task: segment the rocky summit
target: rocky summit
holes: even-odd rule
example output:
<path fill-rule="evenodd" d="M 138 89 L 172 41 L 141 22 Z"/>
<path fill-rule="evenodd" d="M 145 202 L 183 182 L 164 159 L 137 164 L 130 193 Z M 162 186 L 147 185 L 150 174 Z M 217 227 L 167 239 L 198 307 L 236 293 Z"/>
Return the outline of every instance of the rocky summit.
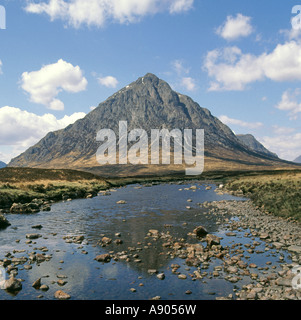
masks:
<path fill-rule="evenodd" d="M 10 167 L 68 168 L 95 172 L 104 175 L 134 175 L 147 173 L 157 174 L 183 171 L 183 166 L 169 165 L 160 166 L 136 165 L 109 165 L 100 166 L 96 159 L 96 153 L 100 145 L 96 140 L 97 133 L 102 129 L 111 129 L 118 135 L 119 121 L 126 121 L 128 132 L 134 129 L 144 129 L 148 134 L 153 129 L 166 129 L 170 130 L 177 129 L 204 129 L 205 135 L 205 170 L 249 169 L 251 165 L 253 170 L 255 166 L 259 168 L 290 166 L 290 164 L 279 160 L 272 155 L 259 152 L 247 146 L 225 125 L 211 114 L 209 110 L 201 107 L 189 97 L 178 93 L 171 89 L 168 83 L 160 79 L 155 75 L 148 73 L 114 94 L 83 118 L 62 130 L 48 133 L 42 140 L 14 159 L 9 163 Z"/>

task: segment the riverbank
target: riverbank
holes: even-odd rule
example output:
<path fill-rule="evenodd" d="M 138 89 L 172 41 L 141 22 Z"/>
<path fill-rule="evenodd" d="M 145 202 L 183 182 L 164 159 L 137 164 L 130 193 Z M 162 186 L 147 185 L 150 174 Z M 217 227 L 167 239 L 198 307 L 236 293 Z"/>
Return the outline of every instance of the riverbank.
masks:
<path fill-rule="evenodd" d="M 240 176 L 233 178 L 227 179 L 224 187 L 224 191 L 233 194 L 250 198 L 262 211 L 281 217 L 294 219 L 295 220 L 301 222 L 301 171 L 283 171 L 279 172 L 269 172 L 261 174 L 256 172 L 252 175 Z"/>
<path fill-rule="evenodd" d="M 49 212 L 51 203 L 63 200 L 80 198 L 95 197 L 100 190 L 104 190 L 110 187 L 109 183 L 103 179 L 92 174 L 73 170 L 51 170 L 24 168 L 5 168 L 0 170 L 0 209 L 4 212 L 10 211 L 12 213 L 32 213 L 45 210 Z"/>
<path fill-rule="evenodd" d="M 206 172 L 197 177 L 193 177 L 182 175 L 152 176 L 145 176 L 124 178 L 109 178 L 105 179 L 91 173 L 84 172 L 73 170 L 18 168 L 6 168 L 0 170 L 0 210 L 4 212 L 10 211 L 11 207 L 13 213 L 33 213 L 39 210 L 49 210 L 51 203 L 63 200 L 94 197 L 100 191 L 115 187 L 120 187 L 136 183 L 150 185 L 169 182 L 190 181 L 195 180 L 211 182 L 218 185 L 223 184 L 223 191 L 239 196 L 243 196 L 249 198 L 259 207 L 264 211 L 272 214 L 301 221 L 301 170 L 265 171 L 244 171 Z"/>

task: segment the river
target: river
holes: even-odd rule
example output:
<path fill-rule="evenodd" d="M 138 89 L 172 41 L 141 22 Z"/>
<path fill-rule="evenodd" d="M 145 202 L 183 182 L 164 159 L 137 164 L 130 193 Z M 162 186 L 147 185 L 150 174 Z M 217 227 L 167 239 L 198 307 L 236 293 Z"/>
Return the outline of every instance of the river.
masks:
<path fill-rule="evenodd" d="M 226 280 L 222 268 L 222 260 L 212 259 L 209 264 L 198 267 L 187 266 L 184 259 L 172 255 L 172 248 L 164 245 L 168 239 L 164 237 L 155 238 L 148 235 L 149 230 L 157 230 L 165 235 L 170 235 L 174 238 L 192 243 L 201 243 L 198 239 L 189 235 L 197 226 L 203 225 L 208 232 L 222 238 L 221 245 L 225 247 L 239 243 L 240 247 L 255 240 L 243 236 L 247 230 L 235 230 L 235 237 L 226 235 L 226 224 L 219 221 L 218 216 L 209 214 L 208 209 L 198 204 L 211 201 L 232 200 L 245 201 L 245 199 L 225 194 L 220 195 L 215 192 L 215 186 L 196 181 L 195 182 L 171 183 L 145 186 L 141 185 L 131 185 L 113 190 L 107 195 L 102 195 L 89 199 L 83 199 L 61 202 L 53 204 L 50 212 L 41 212 L 29 215 L 6 215 L 12 226 L 0 231 L 0 259 L 4 259 L 8 252 L 15 257 L 28 257 L 31 252 L 47 254 L 52 258 L 39 264 L 27 262 L 16 266 L 18 267 L 16 278 L 22 279 L 22 290 L 14 294 L 0 289 L 0 300 L 33 300 L 37 299 L 52 300 L 56 291 L 61 290 L 67 293 L 75 300 L 147 300 L 157 296 L 164 300 L 209 300 L 230 294 L 251 280 L 243 276 L 236 284 Z M 248 261 L 264 266 L 267 260 L 277 266 L 279 253 L 273 250 L 265 251 L 263 243 L 256 248 L 263 249 L 261 253 L 249 254 Z M 95 260 L 96 256 L 103 253 L 117 254 L 121 257 L 127 255 L 129 260 L 113 259 L 108 263 L 101 263 Z M 46 291 L 38 290 L 32 287 L 33 282 L 39 278 L 50 288 Z M 188 278 L 179 280 L 177 273 L 171 271 L 174 264 L 179 264 L 179 272 Z M 68 241 L 72 236 L 85 236 L 81 244 Z M 104 236 L 112 239 L 112 243 L 104 247 L 99 243 Z M 25 236 L 31 233 L 38 233 L 42 237 L 29 241 Z M 197 269 L 204 275 L 202 279 L 195 279 L 191 275 Z M 165 279 L 161 280 L 149 271 L 154 269 L 158 273 L 164 273 Z M 212 275 L 213 270 L 219 270 L 219 275 Z M 120 239 L 123 243 L 115 244 L 115 239 Z M 32 229 L 37 225 L 41 225 L 42 229 Z M 60 285 L 56 282 L 60 279 L 65 281 Z M 123 204 L 116 204 L 121 200 L 125 200 Z M 284 254 L 286 261 L 290 259 Z M 232 216 L 228 219 L 236 219 Z"/>

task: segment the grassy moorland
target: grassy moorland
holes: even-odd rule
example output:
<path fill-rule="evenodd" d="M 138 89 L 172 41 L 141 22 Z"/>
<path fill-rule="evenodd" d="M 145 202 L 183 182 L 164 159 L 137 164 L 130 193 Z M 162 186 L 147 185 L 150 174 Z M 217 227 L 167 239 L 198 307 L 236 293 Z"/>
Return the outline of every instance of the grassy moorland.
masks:
<path fill-rule="evenodd" d="M 225 185 L 225 189 L 240 195 L 243 195 L 253 200 L 255 204 L 265 211 L 285 218 L 292 218 L 301 221 L 301 173 L 300 169 L 295 171 L 287 171 L 258 173 L 254 173 L 243 176 L 243 175 L 233 178 L 234 177 L 228 179 Z"/>
<path fill-rule="evenodd" d="M 41 169 L 21 168 L 5 168 L 0 170 L 0 208 L 8 208 L 14 203 L 26 203 L 30 202 L 34 199 L 52 200 L 57 201 L 69 198 L 83 198 L 89 195 L 95 195 L 101 190 L 109 187 L 109 183 L 99 177 L 89 173 L 72 170 Z"/>

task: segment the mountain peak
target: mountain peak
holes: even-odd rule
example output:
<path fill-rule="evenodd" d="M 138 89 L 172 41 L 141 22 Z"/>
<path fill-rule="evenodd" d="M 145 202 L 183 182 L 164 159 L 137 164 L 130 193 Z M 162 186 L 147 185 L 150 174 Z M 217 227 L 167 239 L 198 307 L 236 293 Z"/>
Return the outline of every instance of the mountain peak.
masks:
<path fill-rule="evenodd" d="M 143 85 L 157 86 L 161 80 L 155 75 L 151 73 L 147 73 L 142 77 L 138 78 L 134 83 L 138 84 Z"/>
<path fill-rule="evenodd" d="M 244 146 L 228 127 L 221 122 L 208 111 L 187 96 L 179 94 L 173 90 L 168 83 L 151 73 L 148 73 L 138 79 L 117 92 L 97 107 L 84 118 L 65 128 L 47 135 L 42 140 L 22 154 L 11 161 L 9 165 L 17 167 L 21 166 L 51 168 L 59 167 L 83 169 L 88 168 L 95 168 L 100 165 L 96 162 L 96 153 L 99 147 L 99 143 L 96 139 L 98 132 L 103 129 L 110 129 L 119 137 L 119 121 L 127 122 L 128 132 L 135 129 L 142 129 L 149 135 L 153 129 L 163 129 L 172 130 L 177 129 L 181 131 L 188 129 L 192 130 L 203 129 L 205 133 L 205 148 L 207 155 L 220 161 L 224 158 L 228 161 L 237 158 L 240 154 L 240 160 L 248 164 L 251 160 L 255 163 L 261 162 L 261 155 Z M 125 170 L 121 168 L 117 170 Z"/>
<path fill-rule="evenodd" d="M 159 79 L 155 74 L 151 73 L 147 73 L 143 78 L 147 80 L 159 80 Z"/>
<path fill-rule="evenodd" d="M 151 73 L 147 73 L 142 77 L 138 78 L 136 82 L 135 80 L 135 83 L 144 85 L 149 86 L 158 86 L 160 82 L 164 82 L 164 81 L 159 79 L 156 75 Z"/>

